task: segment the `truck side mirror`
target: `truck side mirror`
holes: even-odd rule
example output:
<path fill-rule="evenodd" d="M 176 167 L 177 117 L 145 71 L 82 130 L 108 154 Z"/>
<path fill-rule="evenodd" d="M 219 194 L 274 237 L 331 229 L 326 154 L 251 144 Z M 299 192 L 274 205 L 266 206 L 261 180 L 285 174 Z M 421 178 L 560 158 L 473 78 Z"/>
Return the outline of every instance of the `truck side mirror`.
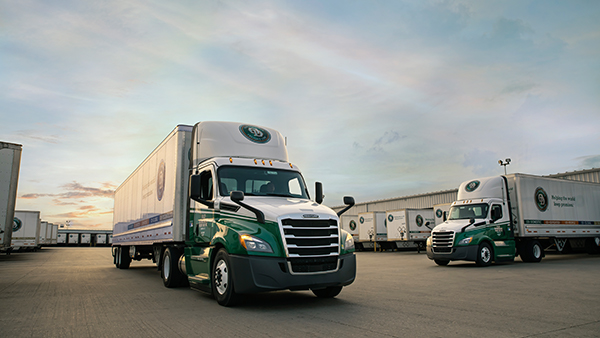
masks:
<path fill-rule="evenodd" d="M 230 197 L 233 202 L 241 206 L 254 213 L 256 217 L 258 222 L 264 224 L 265 222 L 265 217 L 263 212 L 241 201 L 245 200 L 244 199 L 244 195 L 243 191 L 233 191 L 231 192 L 230 193 Z"/>
<path fill-rule="evenodd" d="M 195 201 L 206 205 L 211 208 L 214 208 L 214 203 L 206 200 L 202 198 L 202 186 L 201 175 L 191 175 L 189 181 L 188 194 L 189 192 L 189 198 Z"/>
<path fill-rule="evenodd" d="M 200 175 L 191 175 L 189 183 L 189 197 L 193 200 L 197 201 L 201 196 L 201 179 Z"/>
<path fill-rule="evenodd" d="M 348 205 L 343 209 L 337 213 L 338 217 L 339 217 L 345 212 L 355 205 L 355 201 L 353 197 L 351 196 L 345 196 L 344 199 L 344 204 Z"/>
<path fill-rule="evenodd" d="M 323 201 L 323 187 L 321 182 L 315 182 L 315 202 L 319 204 L 321 204 Z"/>
<path fill-rule="evenodd" d="M 244 193 L 241 191 L 233 191 L 230 193 L 230 197 L 232 201 L 237 203 L 237 202 L 245 200 L 244 199 Z"/>

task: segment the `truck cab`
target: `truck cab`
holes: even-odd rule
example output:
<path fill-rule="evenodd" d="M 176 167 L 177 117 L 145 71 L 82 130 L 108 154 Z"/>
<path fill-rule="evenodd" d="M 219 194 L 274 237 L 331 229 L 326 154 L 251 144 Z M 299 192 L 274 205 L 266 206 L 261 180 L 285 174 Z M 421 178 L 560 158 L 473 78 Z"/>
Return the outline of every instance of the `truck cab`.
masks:
<path fill-rule="evenodd" d="M 427 241 L 427 256 L 439 265 L 447 265 L 450 261 L 457 260 L 475 261 L 477 265 L 484 266 L 490 265 L 494 261 L 510 261 L 514 260 L 516 253 L 514 230 L 508 193 L 508 186 L 505 178 L 501 176 L 464 182 L 459 188 L 458 200 L 452 203 L 449 211 L 447 220 L 435 227 Z"/>

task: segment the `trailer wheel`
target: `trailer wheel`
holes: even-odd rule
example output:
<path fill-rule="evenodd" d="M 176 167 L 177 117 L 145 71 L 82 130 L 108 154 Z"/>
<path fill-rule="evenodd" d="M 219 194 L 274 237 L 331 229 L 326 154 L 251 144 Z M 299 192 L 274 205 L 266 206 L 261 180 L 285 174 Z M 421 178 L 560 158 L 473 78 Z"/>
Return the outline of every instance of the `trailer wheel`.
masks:
<path fill-rule="evenodd" d="M 587 253 L 591 255 L 600 253 L 600 240 L 599 236 L 594 238 L 587 238 L 585 242 L 585 249 Z"/>
<path fill-rule="evenodd" d="M 449 264 L 449 260 L 434 259 L 434 261 L 437 265 L 442 266 L 447 266 Z"/>
<path fill-rule="evenodd" d="M 544 251 L 540 243 L 536 240 L 532 240 L 524 243 L 521 247 L 520 253 L 521 259 L 525 262 L 540 262 L 544 255 Z"/>
<path fill-rule="evenodd" d="M 491 265 L 493 258 L 493 252 L 491 247 L 487 242 L 483 242 L 479 245 L 477 254 L 476 263 L 477 265 L 483 267 Z"/>
<path fill-rule="evenodd" d="M 341 286 L 334 286 L 332 287 L 328 287 L 321 289 L 311 289 L 312 292 L 319 298 L 333 298 L 337 296 L 341 291 L 343 287 Z"/>
<path fill-rule="evenodd" d="M 239 295 L 235 293 L 233 281 L 233 270 L 232 270 L 229 256 L 225 249 L 220 249 L 215 257 L 212 270 L 212 291 L 213 295 L 219 304 L 223 306 L 232 306 L 238 301 Z"/>
<path fill-rule="evenodd" d="M 178 267 L 178 263 L 181 253 L 177 248 L 171 247 L 167 247 L 162 255 L 161 274 L 164 286 L 168 288 L 175 288 L 181 286 L 185 276 L 181 272 Z"/>
<path fill-rule="evenodd" d="M 124 247 L 122 246 L 118 248 L 117 259 L 117 268 L 122 269 L 127 269 L 130 267 L 131 259 L 129 255 L 129 248 L 128 246 Z"/>

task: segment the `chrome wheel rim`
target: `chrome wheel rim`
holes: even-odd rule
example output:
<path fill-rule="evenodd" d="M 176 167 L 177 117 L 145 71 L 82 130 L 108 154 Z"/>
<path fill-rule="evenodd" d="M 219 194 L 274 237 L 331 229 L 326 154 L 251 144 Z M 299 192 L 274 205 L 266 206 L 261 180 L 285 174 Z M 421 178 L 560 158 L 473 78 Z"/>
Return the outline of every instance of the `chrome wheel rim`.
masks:
<path fill-rule="evenodd" d="M 218 293 L 222 295 L 226 292 L 228 285 L 228 270 L 226 262 L 224 260 L 220 260 L 216 265 L 215 269 L 214 280 L 215 286 Z"/>

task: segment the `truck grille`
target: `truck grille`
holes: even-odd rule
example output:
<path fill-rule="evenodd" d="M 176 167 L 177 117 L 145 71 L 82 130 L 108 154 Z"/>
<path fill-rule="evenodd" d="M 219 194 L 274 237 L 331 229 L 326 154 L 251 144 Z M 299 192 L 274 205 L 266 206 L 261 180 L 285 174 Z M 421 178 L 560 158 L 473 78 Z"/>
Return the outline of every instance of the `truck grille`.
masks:
<path fill-rule="evenodd" d="M 434 252 L 439 253 L 452 253 L 452 248 L 454 241 L 454 231 L 440 231 L 438 232 L 432 232 L 432 247 Z"/>
<path fill-rule="evenodd" d="M 339 231 L 337 221 L 333 220 L 319 220 L 313 219 L 309 220 L 287 219 L 281 221 L 284 240 L 284 244 L 287 250 L 290 265 L 292 272 L 299 273 L 305 273 L 329 271 L 336 270 L 339 252 Z"/>

